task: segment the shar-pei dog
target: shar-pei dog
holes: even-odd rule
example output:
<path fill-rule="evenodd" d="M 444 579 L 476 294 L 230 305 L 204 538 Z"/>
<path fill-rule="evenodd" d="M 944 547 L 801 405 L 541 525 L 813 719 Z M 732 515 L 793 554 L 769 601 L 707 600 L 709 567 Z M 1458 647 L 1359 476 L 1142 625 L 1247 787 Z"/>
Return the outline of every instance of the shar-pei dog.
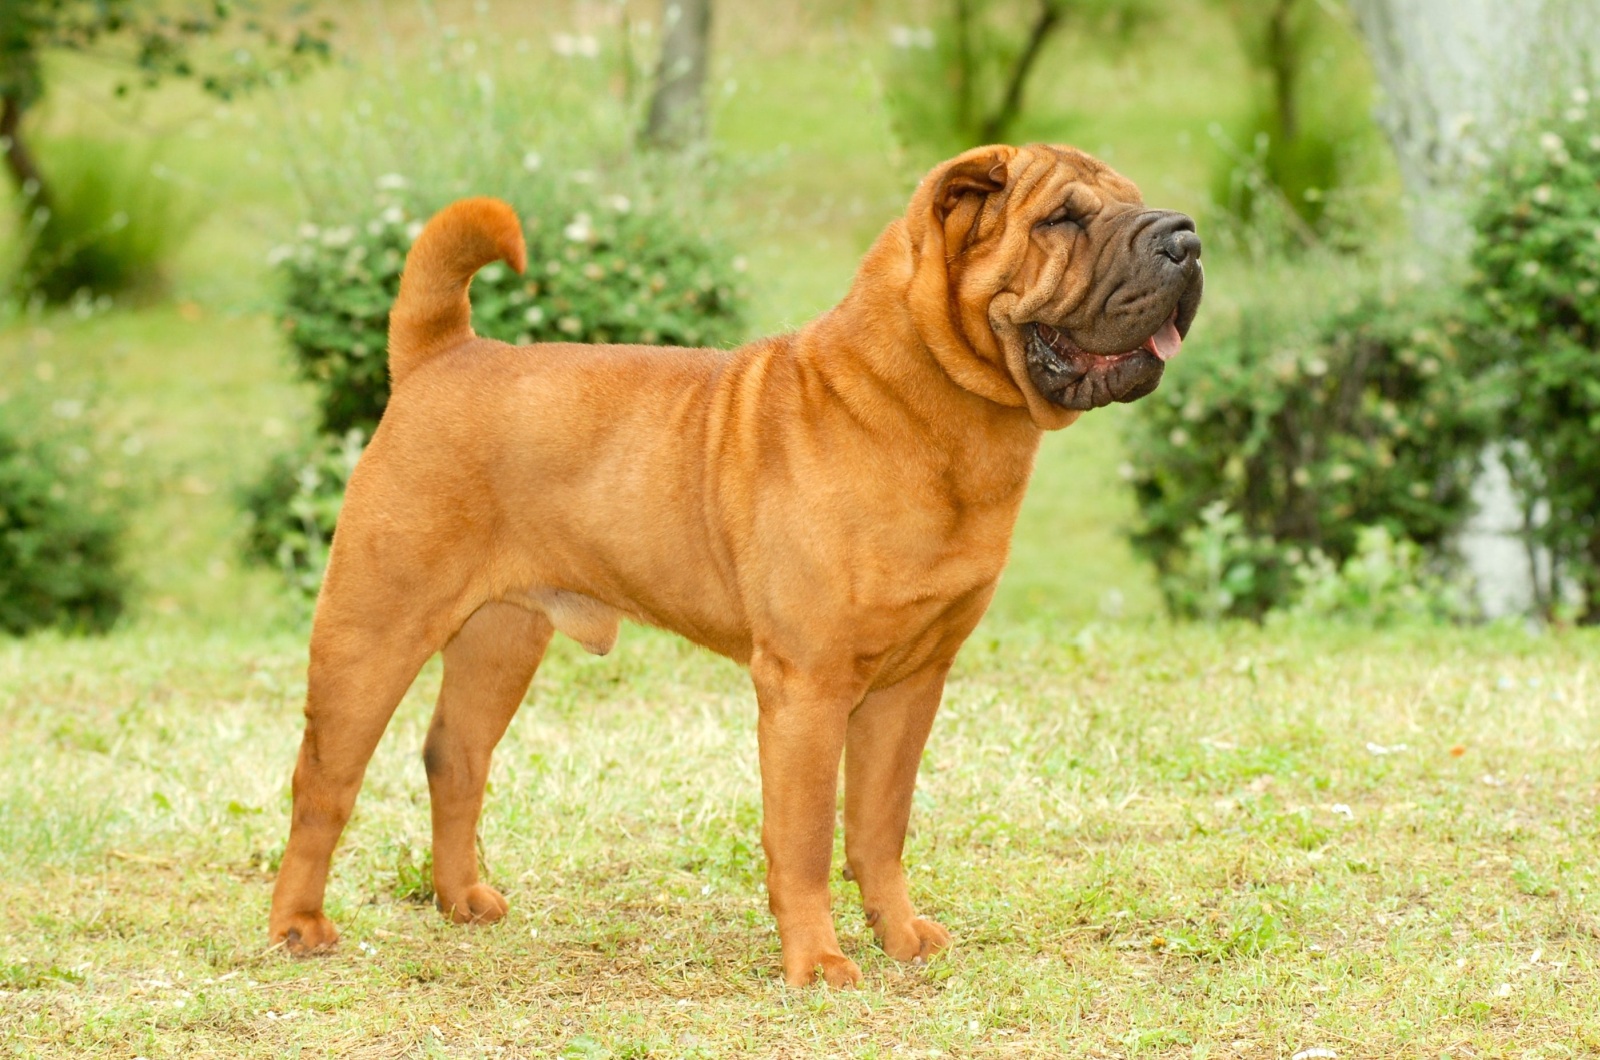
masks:
<path fill-rule="evenodd" d="M 521 347 L 474 336 L 467 289 L 477 268 L 498 259 L 521 271 L 526 253 L 515 212 L 497 199 L 460 200 L 431 219 L 410 251 L 389 326 L 390 403 L 348 486 L 311 632 L 305 731 L 293 780 L 292 824 L 271 904 L 270 935 L 295 953 L 322 950 L 338 938 L 322 907 L 330 860 L 382 731 L 425 660 L 443 651 L 443 683 L 422 755 L 432 799 L 433 880 L 440 910 L 457 922 L 488 923 L 506 914 L 506 899 L 479 876 L 474 840 L 492 752 L 519 706 L 555 630 L 602 655 L 614 645 L 622 618 L 665 628 L 747 666 L 756 691 L 767 888 L 788 984 L 858 985 L 862 974 L 837 940 L 828 887 L 842 757 L 847 875 L 858 884 L 867 919 L 886 953 L 909 962 L 949 947 L 949 932 L 913 909 L 901 859 L 918 766 L 953 659 L 993 596 L 1043 432 L 1069 425 L 1084 411 L 1150 394 L 1183 341 L 1202 296 L 1201 245 L 1190 217 L 1145 206 L 1136 186 L 1100 161 L 1065 146 L 979 147 L 934 168 L 868 251 L 844 300 L 799 330 L 727 350 L 554 343 Z"/>

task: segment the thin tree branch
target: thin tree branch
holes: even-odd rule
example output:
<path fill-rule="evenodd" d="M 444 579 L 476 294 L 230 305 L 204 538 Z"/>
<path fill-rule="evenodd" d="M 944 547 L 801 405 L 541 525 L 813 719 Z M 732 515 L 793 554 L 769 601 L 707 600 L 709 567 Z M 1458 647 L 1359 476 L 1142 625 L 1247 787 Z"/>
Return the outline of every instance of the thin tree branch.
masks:
<path fill-rule="evenodd" d="M 1047 38 L 1056 29 L 1065 11 L 1055 0 L 1040 0 L 1039 10 L 1026 43 L 1013 66 L 1001 101 L 997 109 L 981 124 L 982 142 L 991 143 L 1001 141 L 1020 112 L 1026 82 Z"/>
<path fill-rule="evenodd" d="M 22 137 L 20 127 L 24 109 L 20 98 L 13 94 L 7 93 L 0 97 L 0 143 L 3 147 L 6 168 L 26 200 L 25 211 L 29 213 L 50 206 L 52 200 L 43 175 Z"/>

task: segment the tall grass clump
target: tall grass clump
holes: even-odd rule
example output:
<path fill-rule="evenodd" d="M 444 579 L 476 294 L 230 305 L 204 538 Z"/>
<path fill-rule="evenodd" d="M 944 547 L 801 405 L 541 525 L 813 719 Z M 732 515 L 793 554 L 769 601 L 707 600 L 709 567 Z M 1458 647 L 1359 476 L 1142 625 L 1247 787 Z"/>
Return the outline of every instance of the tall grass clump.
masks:
<path fill-rule="evenodd" d="M 42 154 L 51 176 L 52 195 L 49 206 L 26 209 L 13 268 L 15 286 L 24 298 L 60 304 L 82 295 L 157 294 L 166 282 L 165 267 L 194 226 L 196 218 L 147 151 L 115 143 L 73 137 L 47 144 Z"/>
<path fill-rule="evenodd" d="M 293 116 L 283 129 L 307 217 L 291 239 L 272 253 L 281 281 L 280 313 L 298 371 L 317 391 L 318 418 L 310 446 L 282 456 L 243 500 L 253 519 L 249 554 L 279 567 L 296 587 L 315 591 L 347 478 L 388 399 L 385 334 L 406 251 L 428 216 L 459 196 L 491 194 L 510 202 L 520 214 L 529 249 L 529 271 L 520 277 L 498 263 L 482 269 L 473 284 L 474 328 L 480 334 L 513 342 L 562 341 L 727 346 L 744 336 L 741 264 L 715 230 L 717 172 L 705 159 L 634 156 L 631 140 L 636 102 L 613 86 L 615 70 L 631 68 L 630 34 L 624 29 L 605 38 L 561 35 L 548 42 L 508 41 L 487 22 L 473 33 L 438 25 L 415 62 L 393 48 L 374 71 L 358 71 L 338 108 Z"/>

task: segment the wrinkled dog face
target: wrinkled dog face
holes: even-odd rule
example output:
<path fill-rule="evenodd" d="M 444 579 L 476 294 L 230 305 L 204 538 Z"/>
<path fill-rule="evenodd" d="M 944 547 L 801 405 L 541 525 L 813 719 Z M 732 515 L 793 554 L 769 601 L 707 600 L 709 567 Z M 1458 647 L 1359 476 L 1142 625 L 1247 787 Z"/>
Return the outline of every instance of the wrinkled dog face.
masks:
<path fill-rule="evenodd" d="M 1200 303 L 1203 286 L 1199 241 L 1193 221 L 1182 213 L 1146 208 L 1137 187 L 1102 163 L 1069 147 L 977 148 L 935 170 L 935 211 L 945 238 L 949 288 L 952 304 L 984 307 L 992 342 L 976 341 L 979 322 L 964 310 L 959 325 L 981 358 L 999 362 L 1043 426 L 1069 422 L 1041 407 L 1041 400 L 1061 410 L 1082 411 L 1139 398 L 1156 389 L 1167 361 L 1177 354 Z"/>

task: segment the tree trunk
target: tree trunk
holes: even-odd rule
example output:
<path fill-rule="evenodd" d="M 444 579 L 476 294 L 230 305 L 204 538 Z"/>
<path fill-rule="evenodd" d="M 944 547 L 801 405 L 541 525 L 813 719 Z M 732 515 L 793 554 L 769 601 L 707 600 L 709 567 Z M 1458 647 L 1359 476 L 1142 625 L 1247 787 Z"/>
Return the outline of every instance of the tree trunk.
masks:
<path fill-rule="evenodd" d="M 52 199 L 43 176 L 23 139 L 20 129 L 24 108 L 20 98 L 12 94 L 0 95 L 0 144 L 3 148 L 6 167 L 24 199 L 23 211 L 25 217 L 42 208 L 49 209 Z"/>
<path fill-rule="evenodd" d="M 704 138 L 707 125 L 704 92 L 709 56 L 712 0 L 666 0 L 663 10 L 663 36 L 661 57 L 656 76 L 656 84 L 642 138 L 648 146 L 680 150 Z"/>
<path fill-rule="evenodd" d="M 1026 82 L 1047 38 L 1059 24 L 1063 11 L 1058 0 L 1040 0 L 1040 7 L 1023 50 L 1013 65 L 1001 102 L 997 108 L 983 123 L 980 129 L 981 140 L 986 143 L 995 143 L 1003 140 L 1020 112 Z"/>
<path fill-rule="evenodd" d="M 1600 7 L 1591 0 L 1348 0 L 1384 96 L 1379 117 L 1397 158 L 1410 205 L 1413 235 L 1433 260 L 1458 260 L 1466 251 L 1465 202 L 1477 162 L 1494 151 L 1512 126 L 1553 106 L 1558 93 L 1576 84 L 1600 34 Z"/>
<path fill-rule="evenodd" d="M 1298 117 L 1295 102 L 1295 76 L 1299 63 L 1291 20 L 1297 0 L 1279 0 L 1269 16 L 1265 50 L 1273 82 L 1274 100 L 1279 121 L 1278 132 L 1285 141 L 1293 140 L 1298 132 Z"/>

